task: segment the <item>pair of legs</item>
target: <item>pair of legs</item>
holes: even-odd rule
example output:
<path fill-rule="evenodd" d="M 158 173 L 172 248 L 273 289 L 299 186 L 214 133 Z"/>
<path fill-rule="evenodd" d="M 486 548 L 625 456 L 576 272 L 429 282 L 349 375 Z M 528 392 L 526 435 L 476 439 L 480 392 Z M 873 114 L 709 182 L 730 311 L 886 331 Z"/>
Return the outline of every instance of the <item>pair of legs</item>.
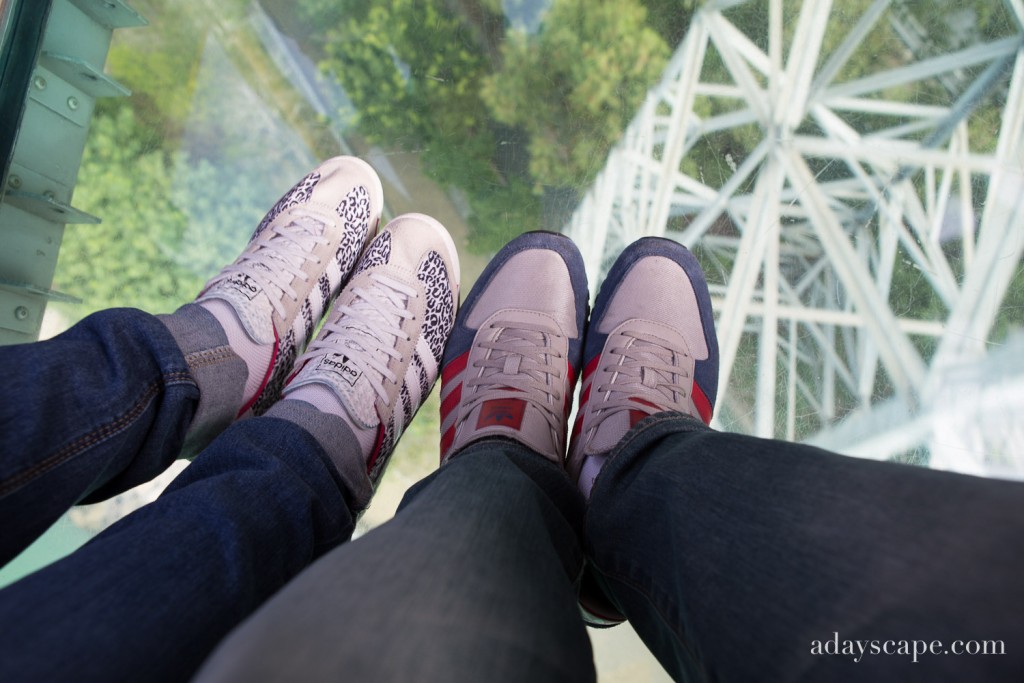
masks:
<path fill-rule="evenodd" d="M 588 320 L 586 286 L 580 255 L 568 239 L 529 233 L 507 245 L 485 270 L 461 309 L 442 365 L 442 469 L 410 491 L 395 520 L 360 540 L 331 551 L 284 589 L 222 645 L 203 670 L 202 681 L 285 677 L 294 670 L 317 680 L 346 674 L 371 680 L 590 679 L 594 672 L 571 605 L 578 598 L 588 621 L 608 623 L 623 614 L 674 678 L 687 680 L 958 679 L 968 672 L 1012 680 L 1021 672 L 1021 657 L 1010 652 L 1020 639 L 1024 586 L 1015 576 L 1021 555 L 1012 542 L 1020 530 L 1021 485 L 848 458 L 802 446 L 708 430 L 717 388 L 717 347 L 706 285 L 698 263 L 684 248 L 663 240 L 642 240 L 625 250 L 607 276 Z M 984 633 L 1006 633 L 1004 655 L 957 657 L 958 641 L 999 640 Z M 582 375 L 581 399 L 570 444 L 565 413 L 576 377 Z M 860 642 L 866 651 L 828 657 L 831 639 Z M 930 645 L 930 659 L 898 652 Z"/>
<path fill-rule="evenodd" d="M 956 677 L 975 672 L 1019 674 L 1021 583 L 1017 571 L 1022 504 L 1019 485 L 845 458 L 800 446 L 713 432 L 690 418 L 660 414 L 637 425 L 595 485 L 588 507 L 559 466 L 511 440 L 484 440 L 470 446 L 410 491 L 395 519 L 350 544 L 352 518 L 329 459 L 311 432 L 292 419 L 264 416 L 234 424 L 205 450 L 159 500 L 118 523 L 76 553 L 0 592 L 2 680 L 187 680 L 233 628 L 202 673 L 202 680 L 310 680 L 346 677 L 356 680 L 592 679 L 590 646 L 576 608 L 575 585 L 587 555 L 625 614 L 670 673 L 728 679 L 919 678 Z M 75 352 L 110 355 L 117 362 L 104 377 L 65 375 L 83 407 L 108 397 L 120 376 L 139 393 L 152 375 L 175 374 L 183 358 L 156 320 L 139 312 L 112 311 L 88 319 L 62 338 L 18 350 L 34 365 Z M 1004 639 L 1006 657 L 926 656 L 915 666 L 908 657 L 812 657 L 812 641 L 833 637 L 856 639 Z M 170 434 L 182 439 L 192 399 L 173 385 L 160 392 L 153 418 L 104 457 L 112 470 L 126 449 L 135 449 L 127 469 L 140 465 L 160 423 L 179 424 Z M 141 373 L 128 341 L 153 351 L 145 334 L 166 344 Z M 4 454 L 28 450 L 26 436 L 3 431 Z M 5 508 L 4 538 L 16 527 L 20 508 Z M 47 433 L 64 432 L 73 426 L 53 412 Z M 115 330 L 119 340 L 107 341 L 102 331 Z"/>
<path fill-rule="evenodd" d="M 968 672 L 1019 674 L 1021 583 L 1015 574 L 1022 509 L 1019 485 L 842 458 L 815 449 L 713 432 L 696 419 L 703 404 L 697 392 L 680 393 L 679 373 L 647 345 L 667 341 L 655 329 L 665 321 L 646 319 L 644 329 L 592 326 L 585 339 L 600 341 L 594 353 L 585 348 L 578 282 L 570 285 L 564 305 L 539 309 L 515 294 L 541 282 L 554 302 L 561 283 L 503 266 L 515 260 L 507 253 L 464 307 L 445 356 L 444 467 L 411 489 L 394 520 L 353 543 L 344 543 L 388 452 L 362 446 L 356 394 L 345 392 L 373 373 L 359 358 L 356 332 L 341 330 L 304 364 L 284 399 L 263 415 L 233 424 L 211 442 L 159 500 L 114 525 L 72 556 L 0 592 L 2 680 L 187 679 L 208 659 L 199 679 L 281 678 L 438 679 L 591 679 L 593 663 L 575 599 L 586 562 L 593 580 L 676 678 L 775 679 L 956 677 Z M 101 497 L 158 473 L 209 421 L 217 389 L 239 384 L 238 357 L 213 351 L 232 344 L 192 307 L 171 322 L 130 310 L 100 313 L 54 341 L 3 351 L 20 403 L 2 405 L 6 461 L 0 507 L 4 541 L 36 535 L 54 510 L 87 496 Z M 813 640 L 844 639 L 1005 640 L 1005 656 L 862 657 L 813 656 Z M 566 418 L 556 419 L 585 357 L 590 398 L 575 443 L 566 476 Z M 614 394 L 629 376 L 637 387 L 658 387 L 667 374 L 677 411 L 651 400 L 589 423 L 586 417 L 620 405 Z M 401 345 L 403 321 L 384 326 L 352 296 L 344 302 L 360 325 Z M 705 382 L 710 354 L 687 346 L 688 376 Z M 529 237 L 515 253 L 554 251 L 568 259 L 566 245 Z M 394 414 L 377 429 L 378 442 L 397 438 Z M 600 450 L 601 424 L 621 431 L 611 448 Z M 594 315 L 611 322 L 617 307 L 600 296 Z M 404 290 L 378 278 L 392 303 Z M 617 372 L 590 358 L 617 359 Z M 508 276 L 521 287 L 497 286 Z M 713 404 L 713 387 L 700 393 Z"/>

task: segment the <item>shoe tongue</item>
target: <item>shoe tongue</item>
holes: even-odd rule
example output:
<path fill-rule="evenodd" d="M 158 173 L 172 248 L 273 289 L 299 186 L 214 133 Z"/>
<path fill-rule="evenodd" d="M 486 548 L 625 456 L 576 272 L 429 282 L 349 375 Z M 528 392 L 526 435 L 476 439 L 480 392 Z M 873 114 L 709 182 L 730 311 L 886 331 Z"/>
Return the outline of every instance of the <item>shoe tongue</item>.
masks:
<path fill-rule="evenodd" d="M 523 399 L 509 398 L 500 398 L 483 401 L 469 416 L 465 423 L 475 438 L 482 436 L 503 436 L 517 440 L 558 463 L 562 462 L 557 444 L 553 440 L 550 426 L 540 409 Z"/>
<path fill-rule="evenodd" d="M 274 343 L 275 339 L 273 320 L 274 309 L 266 293 L 247 274 L 234 272 L 207 290 L 198 300 L 217 299 L 225 301 L 231 305 L 247 333 L 253 341 L 262 344 Z"/>
<path fill-rule="evenodd" d="M 375 407 L 376 394 L 364 372 L 360 367 L 352 362 L 352 354 L 365 352 L 356 348 L 348 349 L 340 344 L 336 350 L 332 350 L 309 362 L 314 365 L 303 368 L 302 379 L 292 383 L 292 388 L 314 383 L 323 384 L 331 388 L 355 422 L 361 427 L 372 428 L 379 422 Z"/>
<path fill-rule="evenodd" d="M 604 419 L 598 426 L 590 442 L 588 450 L 595 452 L 602 452 L 610 450 L 620 441 L 622 437 L 630 428 L 630 411 L 620 411 Z"/>
<path fill-rule="evenodd" d="M 379 306 L 371 303 L 367 303 L 363 305 L 356 304 L 355 308 L 359 309 L 363 319 L 371 323 L 377 324 L 384 327 L 393 327 L 396 322 L 394 318 L 390 318 L 382 313 Z M 359 320 L 351 319 L 347 319 L 344 324 L 350 328 L 361 331 L 372 338 L 376 338 L 380 334 Z M 357 342 L 350 340 L 347 343 L 355 344 L 355 348 L 360 348 Z M 390 343 L 394 337 L 390 337 L 385 341 Z"/>
<path fill-rule="evenodd" d="M 672 399 L 664 394 L 664 390 L 658 388 L 658 384 L 673 380 L 663 372 L 642 364 L 639 368 L 639 375 L 632 374 L 628 377 L 632 381 L 639 380 L 640 387 L 646 388 L 647 392 L 641 391 L 647 398 L 633 396 L 630 400 L 636 404 L 635 408 L 619 410 L 603 419 L 596 429 L 587 446 L 588 451 L 594 453 L 604 453 L 615 447 L 626 433 L 641 420 L 655 413 L 671 409 Z M 671 361 L 665 357 L 665 347 L 635 338 L 629 345 L 646 357 L 659 362 Z"/>
<path fill-rule="evenodd" d="M 378 340 L 380 332 L 372 330 L 363 321 L 373 324 L 380 323 L 385 327 L 392 327 L 396 322 L 383 313 L 378 303 L 364 300 L 357 300 L 349 304 L 360 313 L 358 317 L 352 316 L 344 319 L 344 327 L 363 332 L 347 333 L 323 355 L 309 362 L 316 364 L 311 368 L 308 364 L 302 371 L 303 380 L 292 383 L 297 386 L 313 382 L 325 384 L 334 391 L 354 421 L 361 427 L 372 428 L 378 426 L 379 420 L 376 409 L 376 393 L 361 364 L 352 362 L 353 357 L 364 357 L 369 354 L 380 354 L 379 348 L 375 348 L 373 344 L 391 343 L 391 339 Z"/>

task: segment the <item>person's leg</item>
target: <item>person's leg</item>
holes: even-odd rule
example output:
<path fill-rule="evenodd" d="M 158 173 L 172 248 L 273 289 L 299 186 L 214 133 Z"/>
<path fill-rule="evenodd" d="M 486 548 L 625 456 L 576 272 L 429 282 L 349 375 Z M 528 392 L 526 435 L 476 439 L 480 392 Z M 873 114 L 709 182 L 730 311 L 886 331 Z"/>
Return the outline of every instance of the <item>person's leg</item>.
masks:
<path fill-rule="evenodd" d="M 586 524 L 587 553 L 615 602 L 667 670 L 679 680 L 1019 680 L 1024 668 L 1024 585 L 1020 539 L 1024 536 L 1024 485 L 840 456 L 810 447 L 711 431 L 689 418 L 664 413 L 639 424 L 613 453 L 593 486 Z M 897 653 L 900 640 L 941 643 L 934 653 L 915 657 L 856 650 L 853 655 L 821 656 L 833 639 L 868 641 Z M 957 640 L 1000 640 L 1006 655 L 974 656 L 948 654 Z"/>
<path fill-rule="evenodd" d="M 300 575 L 226 639 L 202 669 L 196 681 L 324 681 L 340 679 L 371 681 L 583 681 L 595 679 L 591 647 L 577 607 L 574 585 L 583 567 L 579 536 L 584 502 L 559 467 L 517 443 L 493 440 L 475 443 L 408 492 L 395 518 L 361 538 L 332 550 Z"/>
<path fill-rule="evenodd" d="M 584 544 L 598 583 L 612 600 L 606 622 L 623 613 L 669 672 L 680 680 L 860 680 L 1019 679 L 1024 666 L 1023 581 L 1019 540 L 1024 529 L 1024 485 L 848 458 L 803 446 L 707 430 L 715 400 L 718 361 L 710 298 L 698 262 L 681 246 L 662 239 L 644 239 L 625 249 L 604 283 L 591 316 L 584 353 L 588 363 L 570 461 L 571 474 L 589 500 Z M 954 654 L 956 640 L 1003 640 L 1007 655 L 972 656 Z M 863 640 L 868 654 L 825 656 L 832 640 Z M 931 644 L 941 653 L 918 657 L 890 654 L 911 647 L 900 640 Z M 606 608 L 584 591 L 580 604 Z"/>
<path fill-rule="evenodd" d="M 384 436 L 400 433 L 436 379 L 441 349 L 453 322 L 459 272 L 453 246 L 444 228 L 429 218 L 408 216 L 394 220 L 373 242 L 309 353 L 302 357 L 285 396 L 262 417 L 237 422 L 210 445 L 155 503 L 136 511 L 73 554 L 0 592 L 0 632 L 18 634 L 0 641 L 0 680 L 182 680 L 189 677 L 225 634 L 317 556 L 350 536 L 354 517 L 365 508 L 395 444 Z M 359 425 L 349 410 L 360 415 L 373 411 L 377 424 Z M 328 401 L 318 386 L 332 396 L 341 380 L 348 389 Z M 365 430 L 381 437 L 364 445 Z M 386 385 L 385 400 L 375 394 Z"/>
<path fill-rule="evenodd" d="M 287 406 L 289 420 L 266 416 L 236 423 L 220 436 L 170 485 L 157 501 L 130 514 L 67 557 L 0 591 L 0 680 L 65 681 L 186 681 L 223 635 L 320 554 L 347 538 L 352 530 L 351 493 L 343 487 L 321 442 L 355 439 L 309 405 Z M 306 428 L 295 424 L 305 418 Z"/>
<path fill-rule="evenodd" d="M 0 565 L 13 557 L 74 503 L 99 501 L 155 477 L 181 454 L 192 456 L 240 414 L 262 413 L 279 395 L 282 382 L 324 311 L 350 273 L 358 255 L 376 227 L 382 202 L 379 179 L 365 163 L 348 157 L 327 161 L 283 197 L 262 222 L 241 257 L 213 278 L 196 301 L 173 314 L 155 317 L 127 309 L 97 313 L 51 341 L 0 348 L 0 363 L 5 369 L 9 390 L 0 405 L 0 525 Z"/>
<path fill-rule="evenodd" d="M 205 667 L 202 680 L 326 680 L 344 675 L 355 680 L 477 681 L 588 680 L 595 677 L 589 643 L 575 603 L 574 585 L 581 570 L 578 533 L 583 500 L 561 470 L 566 435 L 565 410 L 579 366 L 587 296 L 582 259 L 570 240 L 550 233 L 522 235 L 502 249 L 481 275 L 458 315 L 442 364 L 442 470 L 409 492 L 395 520 L 330 554 L 297 579 L 234 634 Z"/>
<path fill-rule="evenodd" d="M 203 397 L 213 405 L 238 401 L 230 392 L 239 392 L 246 373 L 244 363 L 231 352 L 211 315 L 194 305 L 182 327 L 190 325 L 189 347 L 181 348 L 167 328 L 154 316 L 127 308 L 96 313 L 50 341 L 0 348 L 0 362 L 6 370 L 9 392 L 0 405 L 0 526 L 0 566 L 13 558 L 70 507 L 83 500 L 97 500 L 155 477 L 176 459 L 200 401 L 200 386 L 209 387 Z M 204 362 L 190 364 L 185 354 Z"/>

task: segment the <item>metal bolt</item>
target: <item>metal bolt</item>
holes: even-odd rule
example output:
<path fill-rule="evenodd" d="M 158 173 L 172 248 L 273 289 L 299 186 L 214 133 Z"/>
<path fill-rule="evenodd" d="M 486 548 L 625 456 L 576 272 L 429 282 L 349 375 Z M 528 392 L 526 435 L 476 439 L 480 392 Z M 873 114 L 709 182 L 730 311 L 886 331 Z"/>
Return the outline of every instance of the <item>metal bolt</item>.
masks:
<path fill-rule="evenodd" d="M 79 107 L 79 101 L 76 97 L 72 96 L 67 99 L 67 105 L 71 111 L 76 111 Z"/>
<path fill-rule="evenodd" d="M 37 90 L 44 90 L 47 86 L 47 82 L 45 78 L 41 76 L 36 76 L 33 80 L 33 84 Z"/>
<path fill-rule="evenodd" d="M 22 185 L 22 181 L 19 176 L 13 174 L 9 176 L 8 182 L 9 186 L 13 189 L 19 189 Z"/>
<path fill-rule="evenodd" d="M 51 201 L 56 201 L 56 196 L 54 192 L 49 190 L 45 192 L 43 196 L 47 199 Z"/>
<path fill-rule="evenodd" d="M 22 321 L 26 320 L 29 316 L 29 311 L 27 307 L 23 306 L 19 306 L 15 309 L 14 314 L 17 320 Z"/>

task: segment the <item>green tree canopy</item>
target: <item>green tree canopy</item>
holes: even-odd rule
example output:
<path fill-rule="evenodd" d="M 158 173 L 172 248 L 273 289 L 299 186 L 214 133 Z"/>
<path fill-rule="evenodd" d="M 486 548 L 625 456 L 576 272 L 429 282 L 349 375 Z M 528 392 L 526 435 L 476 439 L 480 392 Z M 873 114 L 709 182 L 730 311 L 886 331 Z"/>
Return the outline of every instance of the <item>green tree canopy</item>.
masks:
<path fill-rule="evenodd" d="M 568 0 L 555 0 L 539 33 L 531 36 L 520 30 L 510 33 L 503 47 L 503 67 L 485 80 L 482 96 L 497 121 L 525 129 L 529 135 L 530 169 L 536 186 L 578 187 L 585 190 L 602 167 L 612 145 L 621 135 L 650 88 L 660 76 L 670 52 L 663 39 L 646 24 L 647 10 L 637 0 L 585 3 Z"/>

